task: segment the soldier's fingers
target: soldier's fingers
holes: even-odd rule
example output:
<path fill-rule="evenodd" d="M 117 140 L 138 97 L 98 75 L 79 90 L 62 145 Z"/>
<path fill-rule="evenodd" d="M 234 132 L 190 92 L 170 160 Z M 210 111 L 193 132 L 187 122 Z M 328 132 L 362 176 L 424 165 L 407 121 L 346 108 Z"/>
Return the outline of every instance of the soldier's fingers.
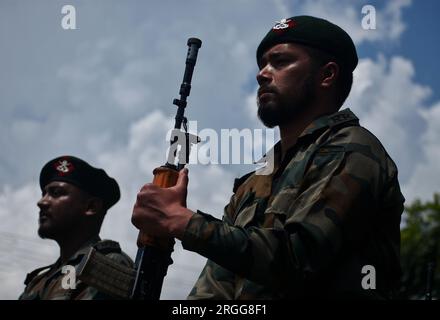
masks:
<path fill-rule="evenodd" d="M 175 188 L 180 189 L 186 189 L 188 185 L 189 178 L 188 177 L 188 170 L 187 168 L 183 168 L 183 169 L 179 171 L 179 174 L 178 179 L 176 183 Z"/>

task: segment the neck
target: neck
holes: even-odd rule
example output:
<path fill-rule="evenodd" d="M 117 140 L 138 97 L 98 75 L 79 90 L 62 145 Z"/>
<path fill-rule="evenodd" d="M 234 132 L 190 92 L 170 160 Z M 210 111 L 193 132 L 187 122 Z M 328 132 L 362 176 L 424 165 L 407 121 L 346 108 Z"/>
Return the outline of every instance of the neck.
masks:
<path fill-rule="evenodd" d="M 296 144 L 298 138 L 304 130 L 316 117 L 315 113 L 306 112 L 302 112 L 294 117 L 289 123 L 283 124 L 279 126 L 280 131 L 281 155 L 281 159 L 283 159 L 286 153 L 286 151 Z"/>
<path fill-rule="evenodd" d="M 302 112 L 300 112 L 296 115 L 288 122 L 279 126 L 280 131 L 281 145 L 281 159 L 283 159 L 285 155 L 286 151 L 296 144 L 297 140 L 303 131 L 316 119 L 326 114 L 334 113 L 333 107 L 327 103 L 320 102 L 316 102 L 316 103 L 308 105 L 306 109 Z"/>
<path fill-rule="evenodd" d="M 73 235 L 56 240 L 60 248 L 60 257 L 61 263 L 66 263 L 69 259 L 71 257 L 87 242 L 93 238 L 98 236 L 98 233 L 88 232 L 80 231 L 82 232 L 77 232 Z"/>

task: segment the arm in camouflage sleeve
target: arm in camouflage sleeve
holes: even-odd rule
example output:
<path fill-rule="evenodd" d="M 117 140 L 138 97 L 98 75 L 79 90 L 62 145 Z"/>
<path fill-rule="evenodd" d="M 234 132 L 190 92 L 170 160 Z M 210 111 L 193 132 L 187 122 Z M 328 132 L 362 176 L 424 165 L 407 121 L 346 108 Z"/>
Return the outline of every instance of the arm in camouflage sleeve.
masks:
<path fill-rule="evenodd" d="M 217 300 L 231 300 L 235 297 L 231 295 L 234 291 L 234 285 L 235 275 L 229 271 L 210 260 L 208 260 L 205 265 L 196 283 L 188 296 L 188 300 L 214 299 Z"/>
<path fill-rule="evenodd" d="M 274 200 L 272 208 L 283 221 L 285 217 L 284 227 L 265 228 L 232 226 L 210 216 L 199 212 L 193 215 L 185 231 L 182 243 L 185 249 L 197 252 L 227 269 L 250 280 L 276 290 L 301 285 L 306 277 L 312 277 L 330 266 L 343 246 L 361 240 L 372 223 L 379 200 L 387 188 L 387 194 L 395 194 L 394 199 L 398 199 L 400 192 L 397 181 L 397 171 L 381 145 L 372 135 L 367 134 L 360 128 L 351 132 L 342 130 L 327 144 L 329 152 L 317 153 L 308 169 L 298 190 L 284 190 L 280 192 L 277 207 Z"/>
<path fill-rule="evenodd" d="M 235 298 L 231 294 L 234 290 L 234 281 L 236 277 L 234 273 L 222 267 L 211 260 L 208 260 L 205 265 L 196 283 L 188 296 L 189 300 L 211 299 L 224 300 L 226 299 L 231 300 Z M 234 195 L 229 203 L 225 208 L 225 214 L 223 217 L 223 222 L 232 225 L 231 221 L 227 218 L 230 216 L 230 211 L 233 206 Z"/>

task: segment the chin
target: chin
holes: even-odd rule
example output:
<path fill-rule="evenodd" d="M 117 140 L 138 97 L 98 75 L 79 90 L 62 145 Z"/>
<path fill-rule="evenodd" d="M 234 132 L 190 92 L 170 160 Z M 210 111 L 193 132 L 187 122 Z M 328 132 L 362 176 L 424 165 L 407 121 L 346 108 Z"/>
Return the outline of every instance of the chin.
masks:
<path fill-rule="evenodd" d="M 280 121 L 278 112 L 272 107 L 268 106 L 260 106 L 258 109 L 258 117 L 263 124 L 268 128 L 272 128 L 278 125 Z"/>
<path fill-rule="evenodd" d="M 38 234 L 40 238 L 45 239 L 54 239 L 53 234 L 53 232 L 51 232 L 50 228 L 40 226 L 40 228 L 38 230 Z"/>

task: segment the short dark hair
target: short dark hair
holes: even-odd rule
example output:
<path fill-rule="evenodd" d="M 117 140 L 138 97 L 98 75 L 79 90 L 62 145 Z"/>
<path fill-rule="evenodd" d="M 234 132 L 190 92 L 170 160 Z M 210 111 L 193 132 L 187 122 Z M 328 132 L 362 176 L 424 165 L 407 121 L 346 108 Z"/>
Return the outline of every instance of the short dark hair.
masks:
<path fill-rule="evenodd" d="M 310 57 L 315 61 L 316 65 L 320 67 L 332 61 L 338 64 L 340 70 L 338 79 L 336 83 L 337 91 L 336 102 L 338 109 L 342 106 L 349 94 L 350 93 L 353 81 L 353 74 L 350 69 L 343 62 L 336 58 L 332 55 L 324 51 L 308 46 L 304 46 L 304 48 Z"/>

